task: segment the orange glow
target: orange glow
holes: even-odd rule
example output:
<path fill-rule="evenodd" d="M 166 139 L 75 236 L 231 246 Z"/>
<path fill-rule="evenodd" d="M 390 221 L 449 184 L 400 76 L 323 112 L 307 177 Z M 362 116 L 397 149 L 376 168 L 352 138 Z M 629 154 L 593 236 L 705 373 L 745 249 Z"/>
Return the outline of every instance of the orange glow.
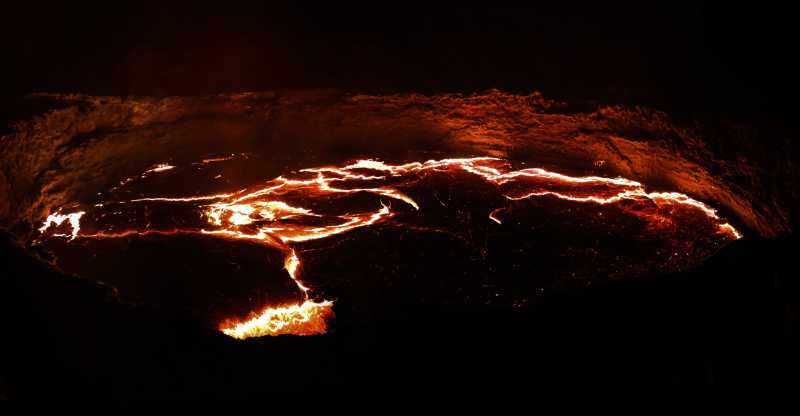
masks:
<path fill-rule="evenodd" d="M 206 164 L 227 161 L 232 159 L 236 156 L 235 155 L 231 155 L 229 156 L 214 158 L 203 159 L 200 163 Z"/>
<path fill-rule="evenodd" d="M 51 225 L 60 226 L 67 219 L 72 229 L 70 236 L 71 241 L 77 237 L 80 230 L 80 219 L 85 213 L 84 211 L 78 212 L 64 215 L 58 214 L 53 214 L 49 215 L 43 225 L 38 229 L 41 233 L 45 232 Z M 58 236 L 67 236 L 64 234 L 55 234 Z"/>
<path fill-rule="evenodd" d="M 208 200 L 221 199 L 229 197 L 234 194 L 217 194 L 215 195 L 202 196 L 182 197 L 158 197 L 131 199 L 130 202 L 143 202 L 147 201 L 156 202 L 190 202 Z"/>
<path fill-rule="evenodd" d="M 162 163 L 163 164 L 159 164 L 152 168 L 144 172 L 143 175 L 145 175 L 149 173 L 157 173 L 173 169 L 176 167 L 171 165 Z"/>
<path fill-rule="evenodd" d="M 498 209 L 493 211 L 489 214 L 489 217 L 490 219 L 498 224 L 502 224 L 502 221 L 494 215 L 503 209 Z"/>
<path fill-rule="evenodd" d="M 79 221 L 84 212 L 50 215 L 39 230 L 43 233 L 54 224 L 58 226 L 67 219 L 72 227 L 71 238 L 116 238 L 134 235 L 190 233 L 224 238 L 249 240 L 280 249 L 285 254 L 284 268 L 304 297 L 295 304 L 270 306 L 243 320 L 231 319 L 220 326 L 221 332 L 238 339 L 257 336 L 286 334 L 305 335 L 322 334 L 327 330 L 327 320 L 333 316 L 333 301 L 312 299 L 312 290 L 299 279 L 303 262 L 293 246 L 297 243 L 326 238 L 383 222 L 398 214 L 389 203 L 394 201 L 407 210 L 424 211 L 416 201 L 401 191 L 403 183 L 412 183 L 430 173 L 467 173 L 496 187 L 509 203 L 541 196 L 550 196 L 579 203 L 612 204 L 628 201 L 645 201 L 656 207 L 679 206 L 695 215 L 703 216 L 713 223 L 726 238 L 738 239 L 743 236 L 729 223 L 722 220 L 714 209 L 684 194 L 672 192 L 647 192 L 641 183 L 623 178 L 608 178 L 593 176 L 573 177 L 536 168 L 510 170 L 507 161 L 488 157 L 434 160 L 395 165 L 373 160 L 360 160 L 342 167 L 330 166 L 300 170 L 295 178 L 278 177 L 257 188 L 204 196 L 139 198 L 115 203 L 160 202 L 196 203 L 196 207 L 208 221 L 208 229 L 195 229 L 102 231 L 82 234 Z M 323 214 L 313 202 L 321 200 L 329 201 L 355 194 L 372 194 L 380 200 L 371 207 L 362 204 L 354 211 Z M 500 226 L 506 206 L 490 211 L 488 218 Z M 649 221 L 658 221 L 662 218 L 645 212 L 642 217 Z M 230 158 L 206 159 L 203 163 L 225 160 Z M 155 169 L 172 169 L 165 166 Z"/>
<path fill-rule="evenodd" d="M 332 301 L 317 302 L 306 300 L 302 304 L 267 308 L 255 317 L 242 322 L 235 322 L 223 325 L 220 330 L 225 334 L 234 338 L 241 339 L 271 335 L 313 335 L 324 334 L 327 330 L 327 322 L 332 316 Z"/>
<path fill-rule="evenodd" d="M 724 223 L 719 225 L 720 229 L 728 233 L 734 237 L 736 239 L 740 239 L 743 237 L 741 233 L 732 226 L 732 225 L 728 223 Z"/>

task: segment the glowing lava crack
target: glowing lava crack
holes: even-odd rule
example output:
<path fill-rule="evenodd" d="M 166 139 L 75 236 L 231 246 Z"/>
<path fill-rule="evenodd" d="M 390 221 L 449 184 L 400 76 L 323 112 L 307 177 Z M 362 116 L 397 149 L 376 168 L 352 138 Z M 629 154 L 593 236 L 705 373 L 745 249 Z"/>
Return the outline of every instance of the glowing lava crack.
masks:
<path fill-rule="evenodd" d="M 225 334 L 240 339 L 257 336 L 286 334 L 309 335 L 326 333 L 328 320 L 333 316 L 332 301 L 313 298 L 312 290 L 299 279 L 302 262 L 294 248 L 295 244 L 329 237 L 377 224 L 397 215 L 391 204 L 392 200 L 412 211 L 425 211 L 423 207 L 401 190 L 412 186 L 428 175 L 464 173 L 497 188 L 509 203 L 547 196 L 580 203 L 617 204 L 624 211 L 655 224 L 668 222 L 672 207 L 679 207 L 685 215 L 700 216 L 715 227 L 721 239 L 737 239 L 742 237 L 733 226 L 721 219 L 714 209 L 683 194 L 668 192 L 647 192 L 641 183 L 622 178 L 572 177 L 536 168 L 510 171 L 508 162 L 497 158 L 479 157 L 475 158 L 435 160 L 394 165 L 372 160 L 363 160 L 341 167 L 332 166 L 301 170 L 291 178 L 280 176 L 261 186 L 228 193 L 178 197 L 144 197 L 119 201 L 103 201 L 86 210 L 67 214 L 58 212 L 49 216 L 39 230 L 44 233 L 51 228 L 57 230 L 51 236 L 101 239 L 153 234 L 167 235 L 188 234 L 253 241 L 279 249 L 285 254 L 285 270 L 303 295 L 303 299 L 294 304 L 274 305 L 253 313 L 246 319 L 231 319 L 219 326 Z M 201 213 L 208 220 L 205 226 L 178 226 L 167 229 L 145 227 L 119 230 L 96 220 L 95 229 L 81 229 L 81 217 L 102 218 L 118 204 L 184 204 Z M 342 197 L 370 194 L 377 199 L 373 207 L 364 210 L 363 201 L 355 209 L 349 205 L 343 208 L 336 206 Z M 501 225 L 507 207 L 498 207 L 487 214 L 491 221 Z M 174 166 L 161 164 L 143 174 L 177 170 Z M 320 204 L 334 205 L 334 210 L 319 210 Z M 61 232 L 66 221 L 72 227 L 69 234 Z M 626 201 L 631 201 L 634 206 L 621 206 Z"/>

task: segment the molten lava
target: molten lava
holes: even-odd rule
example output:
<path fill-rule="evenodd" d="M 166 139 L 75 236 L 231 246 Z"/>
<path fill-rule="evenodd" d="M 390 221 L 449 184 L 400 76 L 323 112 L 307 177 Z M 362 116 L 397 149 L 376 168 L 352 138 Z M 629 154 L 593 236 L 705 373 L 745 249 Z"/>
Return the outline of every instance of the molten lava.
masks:
<path fill-rule="evenodd" d="M 76 238 L 80 230 L 80 218 L 86 213 L 82 211 L 64 215 L 57 213 L 49 215 L 45 222 L 39 229 L 40 233 L 48 229 L 51 225 L 60 226 L 67 219 L 71 227 L 71 232 L 69 235 L 72 240 Z M 56 236 L 67 236 L 64 234 L 53 234 Z"/>
<path fill-rule="evenodd" d="M 465 175 L 494 189 L 506 202 L 484 214 L 499 228 L 520 201 L 543 197 L 552 197 L 569 202 L 619 206 L 622 211 L 650 224 L 658 230 L 666 230 L 687 218 L 695 218 L 711 228 L 717 240 L 726 241 L 741 238 L 741 234 L 711 207 L 686 195 L 672 192 L 647 192 L 641 183 L 624 178 L 574 177 L 535 168 L 512 170 L 508 161 L 487 157 L 471 158 L 434 160 L 394 165 L 374 160 L 360 160 L 352 164 L 303 169 L 291 176 L 280 176 L 263 184 L 237 191 L 207 195 L 177 196 L 142 196 L 138 198 L 104 200 L 83 211 L 66 214 L 56 213 L 49 216 L 39 231 L 44 233 L 53 227 L 59 237 L 108 239 L 151 234 L 166 235 L 187 234 L 252 241 L 278 249 L 283 253 L 285 270 L 303 296 L 294 303 L 268 306 L 246 318 L 232 318 L 219 325 L 223 333 L 236 338 L 286 334 L 309 335 L 326 333 L 328 320 L 333 316 L 333 301 L 313 297 L 312 289 L 299 279 L 303 261 L 295 248 L 301 243 L 330 237 L 393 219 L 402 224 L 407 216 L 425 212 L 426 207 L 411 196 L 425 179 L 436 176 Z M 118 223 L 107 219 L 124 214 L 120 207 L 136 204 L 177 204 L 201 215 L 205 222 L 177 219 L 169 227 L 153 226 L 148 222 L 129 219 L 126 223 L 146 225 L 120 228 Z M 171 172 L 179 169 L 162 163 L 142 174 Z M 230 160 L 232 156 L 202 160 L 203 164 Z M 69 234 L 63 233 L 62 223 L 68 220 L 71 230 Z M 83 216 L 91 219 L 90 223 L 80 224 Z"/>
<path fill-rule="evenodd" d="M 333 303 L 329 301 L 315 302 L 307 299 L 304 303 L 279 307 L 269 307 L 253 318 L 240 322 L 224 323 L 221 327 L 222 332 L 229 336 L 240 339 L 270 335 L 281 335 L 285 334 L 300 335 L 313 335 L 324 334 L 327 330 L 327 320 L 333 316 L 332 307 Z"/>

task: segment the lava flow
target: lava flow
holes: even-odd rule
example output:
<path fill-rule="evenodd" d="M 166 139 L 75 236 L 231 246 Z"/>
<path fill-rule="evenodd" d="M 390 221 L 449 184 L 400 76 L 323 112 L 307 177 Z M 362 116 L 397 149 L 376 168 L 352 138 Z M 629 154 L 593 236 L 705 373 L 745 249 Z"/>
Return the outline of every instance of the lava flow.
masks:
<path fill-rule="evenodd" d="M 647 192 L 641 183 L 624 178 L 572 177 L 537 168 L 512 170 L 508 161 L 486 157 L 435 160 L 394 165 L 374 160 L 360 160 L 352 164 L 304 169 L 289 177 L 280 176 L 264 184 L 232 192 L 189 196 L 141 196 L 137 198 L 103 200 L 80 212 L 51 214 L 40 229 L 43 234 L 52 227 L 59 233 L 52 236 L 105 239 L 154 234 L 167 235 L 184 234 L 252 241 L 280 250 L 284 256 L 284 268 L 303 297 L 295 303 L 271 305 L 244 318 L 232 318 L 219 325 L 223 333 L 236 338 L 286 334 L 309 335 L 326 333 L 328 320 L 333 316 L 333 301 L 314 297 L 313 292 L 300 278 L 303 263 L 297 248 L 301 243 L 327 238 L 387 221 L 391 218 L 400 224 L 426 210 L 425 204 L 412 197 L 426 178 L 453 175 L 465 175 L 494 189 L 504 202 L 484 214 L 499 228 L 520 201 L 550 196 L 568 202 L 619 206 L 620 210 L 656 228 L 672 225 L 690 217 L 707 224 L 717 240 L 722 242 L 741 238 L 741 234 L 711 207 L 684 194 L 669 192 Z M 199 214 L 201 221 L 185 218 L 154 226 L 146 219 L 126 218 L 126 223 L 145 224 L 141 227 L 123 227 L 108 219 L 128 214 L 135 217 L 138 211 L 126 213 L 123 208 L 139 204 L 154 206 L 171 204 Z M 169 165 L 158 165 L 146 172 L 168 174 L 181 169 Z M 61 232 L 66 219 L 72 228 L 69 234 Z M 225 161 L 229 158 L 210 159 Z"/>

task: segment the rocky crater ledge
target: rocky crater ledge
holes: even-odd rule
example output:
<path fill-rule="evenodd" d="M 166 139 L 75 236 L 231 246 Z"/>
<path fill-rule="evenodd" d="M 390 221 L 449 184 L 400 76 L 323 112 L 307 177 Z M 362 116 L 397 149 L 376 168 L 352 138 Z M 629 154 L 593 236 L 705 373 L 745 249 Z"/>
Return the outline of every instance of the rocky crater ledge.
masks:
<path fill-rule="evenodd" d="M 37 116 L 12 124 L 10 133 L 0 137 L 0 227 L 11 230 L 22 242 L 31 237 L 34 229 L 52 210 L 70 203 L 82 201 L 148 166 L 166 161 L 189 163 L 210 156 L 246 152 L 288 161 L 274 172 L 357 157 L 399 161 L 485 155 L 505 158 L 527 166 L 539 166 L 559 172 L 582 175 L 621 176 L 644 183 L 650 191 L 673 191 L 685 193 L 717 208 L 748 236 L 772 237 L 792 232 L 798 222 L 798 159 L 788 139 L 772 138 L 768 147 L 755 131 L 735 127 L 711 128 L 700 123 L 677 123 L 664 113 L 647 109 L 591 104 L 567 104 L 543 98 L 541 94 L 513 95 L 495 91 L 471 95 L 357 95 L 331 91 L 244 93 L 201 97 L 129 98 L 74 95 L 36 94 L 26 98 L 41 108 Z"/>

